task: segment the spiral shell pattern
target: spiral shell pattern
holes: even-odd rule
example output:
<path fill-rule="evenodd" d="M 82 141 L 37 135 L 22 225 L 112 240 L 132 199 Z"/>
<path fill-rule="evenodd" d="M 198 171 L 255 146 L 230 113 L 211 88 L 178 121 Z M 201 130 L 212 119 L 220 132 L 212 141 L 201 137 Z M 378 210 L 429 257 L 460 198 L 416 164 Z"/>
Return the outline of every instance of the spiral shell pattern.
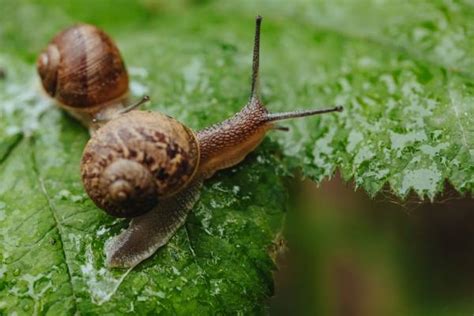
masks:
<path fill-rule="evenodd" d="M 160 198 L 168 197 L 184 189 L 192 179 L 199 165 L 199 145 L 192 131 L 176 120 L 160 113 L 139 111 L 132 111 L 109 122 L 99 129 L 88 142 L 84 150 L 81 165 L 82 180 L 86 191 L 96 205 L 112 215 L 118 217 L 132 217 L 140 215 L 148 211 L 159 202 Z"/>
<path fill-rule="evenodd" d="M 56 35 L 44 51 L 39 56 L 37 62 L 37 68 L 43 86 L 46 92 L 61 104 L 67 107 L 84 109 L 92 111 L 97 107 L 124 97 L 128 92 L 128 75 L 123 60 L 117 47 L 112 40 L 106 33 L 94 26 L 86 24 L 77 24 Z"/>

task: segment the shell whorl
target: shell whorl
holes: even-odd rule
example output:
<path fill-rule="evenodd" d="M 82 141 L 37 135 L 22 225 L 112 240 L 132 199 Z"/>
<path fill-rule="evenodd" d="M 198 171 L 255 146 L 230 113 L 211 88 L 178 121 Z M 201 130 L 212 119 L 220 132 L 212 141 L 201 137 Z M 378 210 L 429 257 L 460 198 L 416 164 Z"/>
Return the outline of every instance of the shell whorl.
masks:
<path fill-rule="evenodd" d="M 37 62 L 37 66 L 38 72 L 40 76 L 42 84 L 45 90 L 49 95 L 53 96 L 56 94 L 58 71 L 58 69 L 60 58 L 59 52 L 57 46 L 54 44 L 49 44 L 45 51 L 41 53 L 39 57 Z"/>
<path fill-rule="evenodd" d="M 103 192 L 103 202 L 106 210 L 113 215 L 117 217 L 130 217 L 139 215 L 151 209 L 157 202 L 157 198 L 155 182 L 152 175 L 149 170 L 139 163 L 131 160 L 122 159 L 118 159 L 106 167 L 100 178 L 100 187 L 105 189 Z"/>
<path fill-rule="evenodd" d="M 71 108 L 85 109 L 91 111 L 104 104 L 108 104 L 126 96 L 128 92 L 128 75 L 119 50 L 109 36 L 101 30 L 94 26 L 85 24 L 80 24 L 71 27 L 56 35 L 48 46 L 40 55 L 37 62 L 37 68 L 43 86 L 47 93 L 61 104 Z"/>
<path fill-rule="evenodd" d="M 131 217 L 140 215 L 149 210 L 158 203 L 160 198 L 168 197 L 184 189 L 193 178 L 199 164 L 199 146 L 193 132 L 177 121 L 165 115 L 159 113 L 138 111 L 131 111 L 107 123 L 94 134 L 85 147 L 81 163 L 81 171 L 83 183 L 86 191 L 96 205 L 112 215 L 118 217 Z"/>

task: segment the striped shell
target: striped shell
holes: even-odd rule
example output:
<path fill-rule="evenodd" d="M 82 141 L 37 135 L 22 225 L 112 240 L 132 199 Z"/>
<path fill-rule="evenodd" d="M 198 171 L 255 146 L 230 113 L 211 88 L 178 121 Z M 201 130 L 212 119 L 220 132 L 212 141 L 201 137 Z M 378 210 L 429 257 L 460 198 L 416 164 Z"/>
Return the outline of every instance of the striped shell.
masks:
<path fill-rule="evenodd" d="M 84 24 L 80 24 L 71 27 L 56 35 L 47 47 L 40 55 L 37 61 L 37 68 L 43 87 L 48 94 L 66 107 L 83 109 L 91 111 L 101 105 L 124 97 L 128 92 L 128 75 L 119 51 L 109 36 L 95 26 Z"/>
<path fill-rule="evenodd" d="M 83 183 L 86 191 L 96 205 L 112 215 L 118 217 L 132 217 L 140 215 L 148 211 L 158 203 L 160 198 L 168 197 L 184 189 L 193 177 L 199 165 L 199 146 L 193 132 L 178 121 L 161 113 L 140 111 L 132 111 L 108 122 L 95 133 L 85 147 L 81 163 L 81 171 Z"/>

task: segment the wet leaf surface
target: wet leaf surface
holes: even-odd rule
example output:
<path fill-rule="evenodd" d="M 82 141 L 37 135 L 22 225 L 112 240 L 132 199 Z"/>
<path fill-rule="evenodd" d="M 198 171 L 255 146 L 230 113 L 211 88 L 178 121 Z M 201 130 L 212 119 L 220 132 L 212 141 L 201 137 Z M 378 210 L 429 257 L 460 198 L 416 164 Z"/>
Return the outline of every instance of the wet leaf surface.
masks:
<path fill-rule="evenodd" d="M 413 189 L 420 195 L 434 198 L 447 178 L 459 192 L 472 192 L 474 184 L 473 116 L 474 112 L 473 8 L 469 3 L 415 2 L 402 5 L 394 1 L 317 2 L 300 0 L 295 2 L 269 1 L 256 5 L 248 0 L 238 4 L 221 3 L 165 5 L 161 2 L 139 1 L 132 4 L 127 1 L 76 3 L 48 1 L 40 5 L 32 1 L 2 1 L 2 11 L 9 14 L 0 20 L 0 66 L 7 71 L 0 83 L 0 313 L 37 314 L 149 313 L 203 314 L 224 312 L 261 313 L 265 308 L 264 301 L 272 292 L 272 262 L 268 251 L 282 227 L 287 201 L 285 178 L 293 168 L 302 168 L 305 175 L 319 181 L 331 175 L 338 166 L 346 179 L 353 178 L 357 185 L 374 195 L 388 181 L 396 194 L 403 197 Z M 79 160 L 88 135 L 85 129 L 57 108 L 41 93 L 34 67 L 35 57 L 57 31 L 78 21 L 96 23 L 115 38 L 129 69 L 133 97 L 148 93 L 153 101 L 144 108 L 162 111 L 197 129 L 224 119 L 239 109 L 248 98 L 254 16 L 257 11 L 265 16 L 262 38 L 262 93 L 270 110 L 279 111 L 339 104 L 346 106 L 344 113 L 284 123 L 291 128 L 290 133 L 276 132 L 240 166 L 219 174 L 206 184 L 201 199 L 185 225 L 168 244 L 150 259 L 131 271 L 104 269 L 104 242 L 125 227 L 127 222 L 114 219 L 99 211 L 85 195 L 79 176 Z"/>

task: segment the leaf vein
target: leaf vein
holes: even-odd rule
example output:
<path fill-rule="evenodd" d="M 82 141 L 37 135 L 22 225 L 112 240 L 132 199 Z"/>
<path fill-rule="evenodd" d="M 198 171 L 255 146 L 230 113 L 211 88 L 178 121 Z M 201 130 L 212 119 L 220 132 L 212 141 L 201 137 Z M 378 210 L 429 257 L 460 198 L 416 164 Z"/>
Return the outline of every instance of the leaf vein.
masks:
<path fill-rule="evenodd" d="M 63 228 L 57 215 L 52 202 L 49 196 L 43 180 L 40 175 L 37 162 L 35 153 L 36 147 L 35 140 L 32 136 L 31 142 L 33 150 L 32 151 L 32 158 L 33 172 L 38 181 L 40 188 L 41 193 L 43 194 L 47 201 L 49 209 L 55 222 L 54 227 L 57 229 L 59 238 L 61 243 L 61 247 L 60 247 L 65 264 L 69 283 L 70 283 L 71 287 L 73 302 L 74 309 L 73 314 L 78 313 L 77 301 L 77 297 L 75 291 L 74 285 L 72 281 L 72 270 L 68 262 L 66 253 L 64 247 Z"/>
<path fill-rule="evenodd" d="M 23 134 L 18 134 L 14 141 L 8 145 L 8 146 L 3 156 L 1 157 L 0 158 L 0 165 L 2 165 L 7 159 L 14 150 L 20 143 L 23 138 Z"/>
<path fill-rule="evenodd" d="M 202 272 L 203 277 L 209 289 L 210 289 L 211 284 L 209 276 L 207 274 L 206 270 L 199 264 L 195 249 L 192 240 L 191 241 L 188 225 L 188 220 L 184 225 L 186 238 L 189 244 L 189 248 L 192 255 L 195 263 Z M 223 303 L 219 297 L 217 297 L 217 299 L 221 305 L 223 307 L 222 302 Z"/>

